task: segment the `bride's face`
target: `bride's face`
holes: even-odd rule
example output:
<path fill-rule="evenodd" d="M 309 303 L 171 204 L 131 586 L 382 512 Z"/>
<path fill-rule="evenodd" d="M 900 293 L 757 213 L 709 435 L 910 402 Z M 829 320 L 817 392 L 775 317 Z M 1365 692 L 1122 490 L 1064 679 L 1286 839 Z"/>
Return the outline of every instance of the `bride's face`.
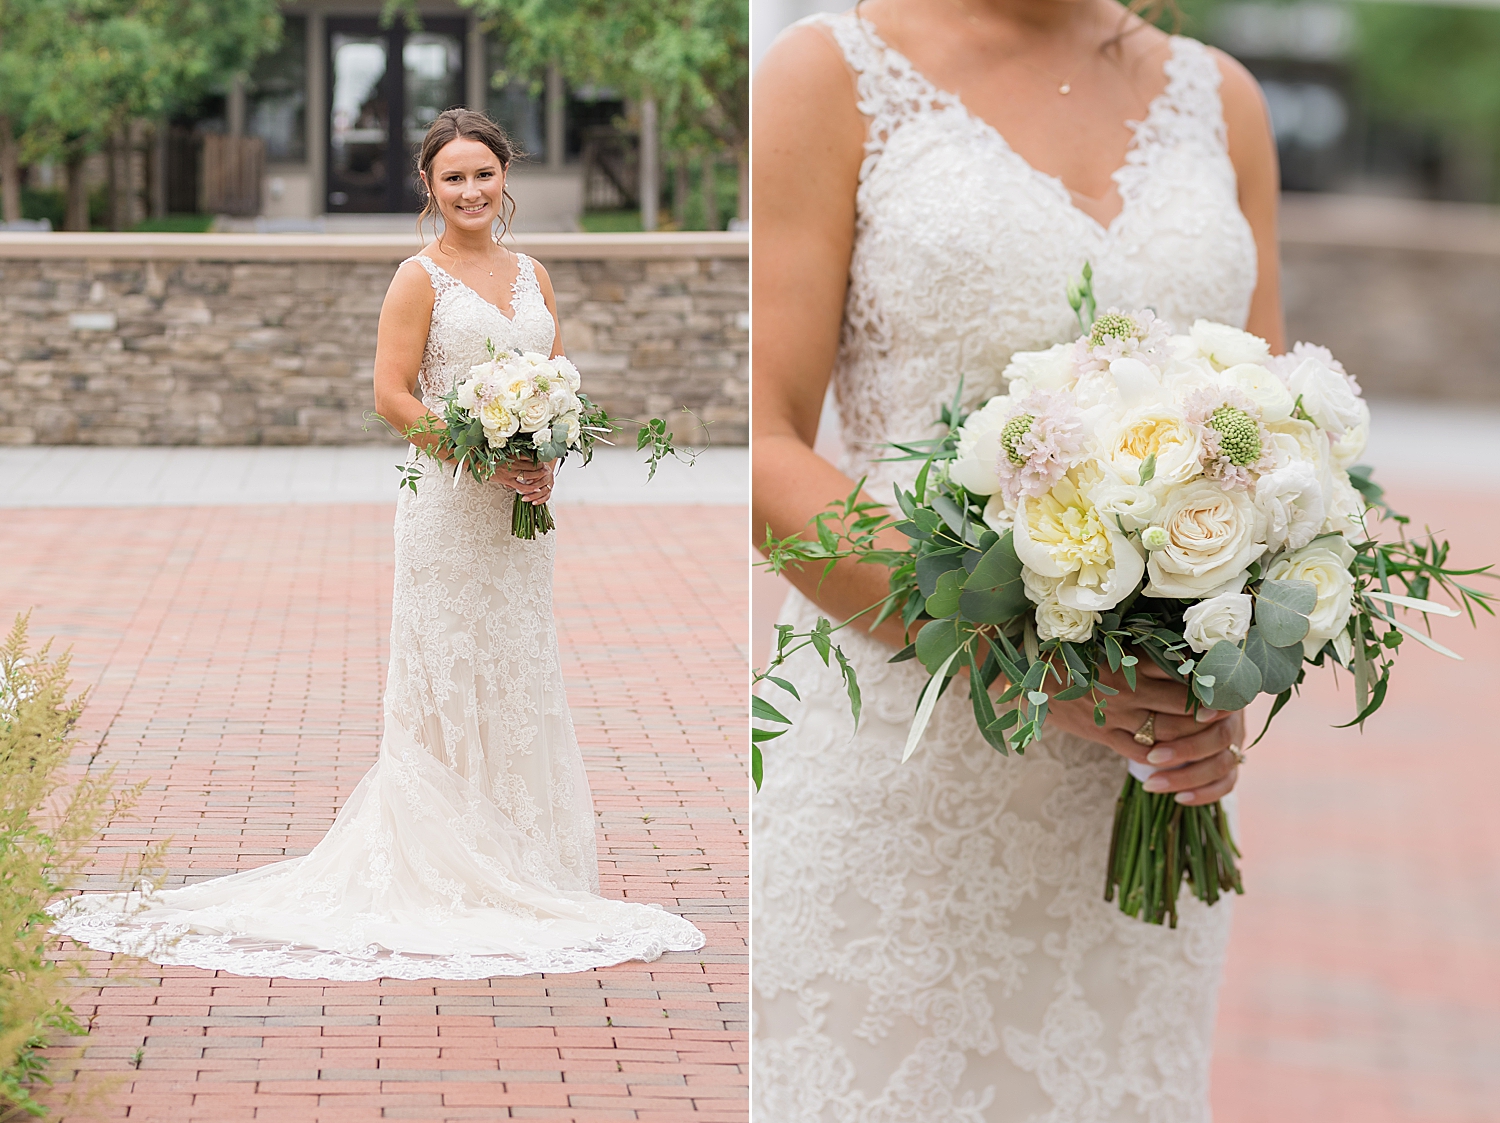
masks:
<path fill-rule="evenodd" d="M 438 151 L 424 179 L 448 227 L 461 230 L 488 231 L 501 212 L 506 171 L 497 156 L 482 142 L 468 138 L 456 138 Z"/>

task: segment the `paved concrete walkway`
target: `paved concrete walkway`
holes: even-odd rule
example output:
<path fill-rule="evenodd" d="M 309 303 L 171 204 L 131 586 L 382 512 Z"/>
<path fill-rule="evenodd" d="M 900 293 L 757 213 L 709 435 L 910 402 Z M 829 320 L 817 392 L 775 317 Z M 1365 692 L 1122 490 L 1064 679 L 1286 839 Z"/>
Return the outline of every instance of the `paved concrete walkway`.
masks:
<path fill-rule="evenodd" d="M 397 466 L 404 458 L 406 445 L 354 447 L 162 447 L 134 448 L 51 446 L 0 448 L 0 508 L 183 506 L 265 504 L 393 503 L 400 487 Z M 706 448 L 691 465 L 675 460 L 664 461 L 649 482 L 643 454 L 627 448 L 601 448 L 587 467 L 564 464 L 555 493 L 555 505 L 745 505 L 748 501 L 748 451 L 745 447 Z"/>
<path fill-rule="evenodd" d="M 331 983 L 249 978 L 91 957 L 98 982 L 80 989 L 74 1007 L 93 1032 L 50 1050 L 59 1086 L 44 1097 L 69 1119 L 358 1121 L 528 1118 L 554 1120 L 745 1120 L 746 789 L 744 507 L 722 505 L 567 508 L 558 512 L 557 614 L 569 697 L 595 795 L 604 892 L 662 904 L 694 920 L 709 938 L 704 950 L 579 974 L 458 982 Z M 34 508 L 9 511 L 0 618 L 32 608 L 32 636 L 72 646 L 75 683 L 94 691 L 80 729 L 79 767 L 117 765 L 121 782 L 149 781 L 137 817 L 113 823 L 97 846 L 90 887 L 112 887 L 121 856 L 148 840 L 171 835 L 170 883 L 205 878 L 308 852 L 376 756 L 389 619 L 393 477 L 381 453 L 383 503 Z M 156 479 L 160 497 L 204 487 L 181 463 Z M 344 487 L 343 455 L 327 462 L 331 490 Z M 69 1096 L 99 1093 L 92 1107 Z"/>

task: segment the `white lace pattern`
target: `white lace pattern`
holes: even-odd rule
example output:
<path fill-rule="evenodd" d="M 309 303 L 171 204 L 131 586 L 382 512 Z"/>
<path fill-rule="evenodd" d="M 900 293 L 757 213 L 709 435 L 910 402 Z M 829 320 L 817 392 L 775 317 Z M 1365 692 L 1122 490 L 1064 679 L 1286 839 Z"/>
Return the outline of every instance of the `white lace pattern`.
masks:
<path fill-rule="evenodd" d="M 690 922 L 660 908 L 600 897 L 592 802 L 562 683 L 552 603 L 553 535 L 519 540 L 510 534 L 512 491 L 454 477 L 427 461 L 416 495 L 402 489 L 395 522 L 396 567 L 384 733 L 378 758 L 313 851 L 305 856 L 162 892 L 149 902 L 118 894 L 88 894 L 59 903 L 54 930 L 96 948 L 244 975 L 364 980 L 382 977 L 460 979 L 580 970 L 702 947 L 704 937 Z M 555 330 L 529 258 L 521 257 L 510 316 L 421 255 L 436 296 L 418 384 L 429 404 L 485 356 L 485 344 L 550 353 Z"/>
<path fill-rule="evenodd" d="M 914 663 L 888 664 L 889 650 L 858 634 L 844 642 L 860 676 L 866 706 L 855 736 L 839 679 L 810 657 L 795 668 L 804 701 L 787 705 L 795 729 L 769 746 L 765 785 L 754 802 L 753 1098 L 756 1123 L 1205 1123 L 1210 1039 L 1231 907 L 1184 900 L 1177 931 L 1140 924 L 1102 900 L 1109 831 L 1126 761 L 1101 746 L 1053 731 L 1020 758 L 998 756 L 975 732 L 967 698 L 952 692 L 939 704 L 921 749 L 906 765 L 899 760 L 923 676 Z M 962 376 L 969 404 L 994 393 L 1010 354 L 1070 339 L 1077 333 L 1065 286 L 1090 261 L 1100 307 L 1149 307 L 1182 329 L 1200 316 L 1243 325 L 1255 284 L 1256 252 L 1228 157 L 1215 62 L 1199 42 L 1174 37 L 1164 88 L 1134 132 L 1125 165 L 1114 174 L 1124 208 L 1107 228 L 1077 208 L 1062 183 L 1027 164 L 998 133 L 881 42 L 869 22 L 848 14 L 811 20 L 838 43 L 854 75 L 859 106 L 869 122 L 841 344 L 833 381 L 846 450 L 842 468 L 881 498 L 895 480 L 909 484 L 911 465 L 874 462 L 885 442 L 923 437 Z M 782 619 L 807 628 L 818 610 L 794 592 Z"/>

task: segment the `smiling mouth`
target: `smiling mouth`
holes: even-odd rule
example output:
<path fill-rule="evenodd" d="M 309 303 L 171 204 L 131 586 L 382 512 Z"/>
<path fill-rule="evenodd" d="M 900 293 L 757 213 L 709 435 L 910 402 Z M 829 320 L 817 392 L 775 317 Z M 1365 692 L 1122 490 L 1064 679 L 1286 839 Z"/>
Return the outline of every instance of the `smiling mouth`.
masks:
<path fill-rule="evenodd" d="M 483 203 L 474 207 L 466 207 L 461 205 L 457 208 L 463 213 L 472 215 L 480 213 L 487 209 L 488 203 Z"/>

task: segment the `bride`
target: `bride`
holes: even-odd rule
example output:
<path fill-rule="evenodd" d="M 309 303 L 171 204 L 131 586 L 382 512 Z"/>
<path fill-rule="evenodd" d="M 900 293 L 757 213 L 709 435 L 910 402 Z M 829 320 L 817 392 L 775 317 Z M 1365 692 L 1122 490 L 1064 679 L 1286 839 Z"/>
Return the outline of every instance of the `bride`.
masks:
<path fill-rule="evenodd" d="M 428 462 L 415 493 L 402 489 L 395 521 L 396 570 L 383 736 L 377 761 L 346 802 L 329 832 L 308 855 L 153 895 L 86 895 L 67 900 L 53 929 L 96 948 L 246 975 L 362 980 L 382 977 L 459 979 L 581 970 L 703 946 L 703 936 L 689 921 L 655 907 L 599 897 L 593 807 L 562 683 L 552 605 L 553 535 L 522 541 L 511 534 L 511 507 L 518 497 L 542 503 L 553 489 L 552 467 L 518 463 L 483 485 Z M 502 130 L 482 114 L 455 108 L 435 119 L 420 150 L 419 169 L 429 197 L 424 217 L 441 214 L 443 233 L 396 271 L 381 312 L 375 366 L 375 402 L 381 415 L 404 430 L 486 354 L 486 347 L 562 354 L 553 293 L 545 271 L 531 259 L 501 247 L 492 231 L 509 220 L 505 177 L 514 152 Z"/>
<path fill-rule="evenodd" d="M 1149 308 L 1183 330 L 1199 317 L 1245 326 L 1283 350 L 1275 234 L 1276 162 L 1265 110 L 1254 80 L 1232 60 L 1190 39 L 1166 35 L 1111 0 L 871 0 L 842 15 L 814 17 L 786 32 L 755 76 L 754 508 L 757 536 L 800 534 L 811 517 L 865 476 L 867 496 L 886 502 L 915 466 L 880 462 L 886 442 L 924 438 L 961 378 L 969 404 L 994 394 L 1009 356 L 1076 336 L 1065 287 L 1090 262 L 1100 307 Z M 895 619 L 844 642 L 864 688 L 864 714 L 855 735 L 839 678 L 809 658 L 794 677 L 805 686 L 791 733 L 771 743 L 754 817 L 753 1096 L 758 1123 L 1090 1123 L 1120 1120 L 1207 1121 L 1210 1042 L 1231 909 L 1184 899 L 1177 930 L 1142 924 L 1103 900 L 1110 823 L 1128 759 L 1169 766 L 1150 787 L 1192 804 L 1215 801 L 1233 789 L 1244 729 L 1241 714 L 1184 715 L 1184 688 L 1156 677 L 1110 701 L 1106 727 L 1095 728 L 1087 700 L 1054 705 L 1045 736 L 1021 758 L 999 756 L 980 738 L 961 691 L 946 696 L 911 761 L 899 761 L 923 675 L 917 664 L 886 661 L 907 639 Z M 799 574 L 782 619 L 805 631 L 820 613 L 842 620 L 886 593 L 883 567 L 843 565 Z M 842 428 L 843 457 L 836 467 L 811 449 L 830 380 Z"/>

